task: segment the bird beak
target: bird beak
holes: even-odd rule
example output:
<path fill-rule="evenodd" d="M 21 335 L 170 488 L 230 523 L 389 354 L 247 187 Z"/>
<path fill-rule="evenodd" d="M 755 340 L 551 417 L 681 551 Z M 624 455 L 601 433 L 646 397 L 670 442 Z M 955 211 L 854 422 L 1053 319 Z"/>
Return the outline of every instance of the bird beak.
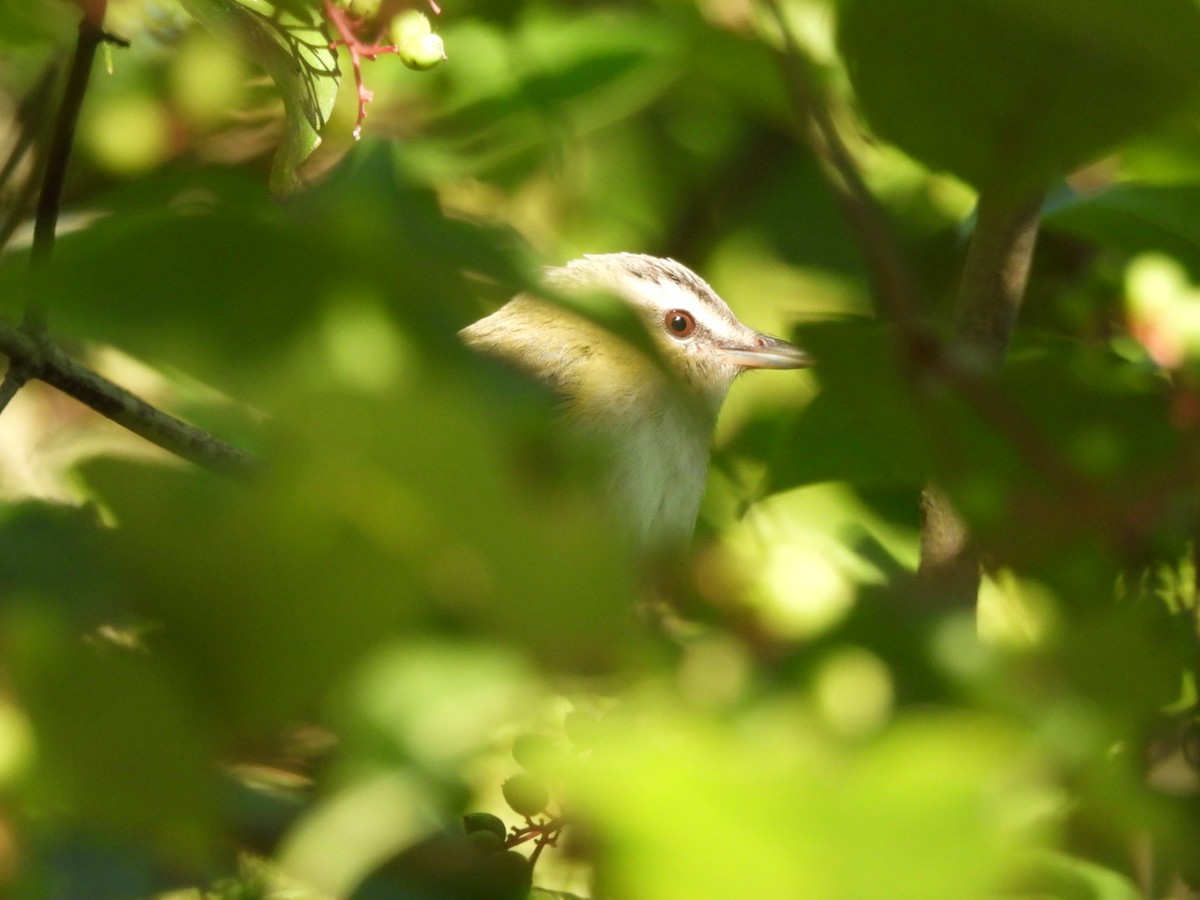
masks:
<path fill-rule="evenodd" d="M 780 369 L 793 369 L 810 367 L 815 363 L 811 356 L 792 343 L 760 332 L 753 332 L 748 342 L 729 343 L 722 346 L 721 351 L 725 360 L 735 365 L 745 368 Z"/>

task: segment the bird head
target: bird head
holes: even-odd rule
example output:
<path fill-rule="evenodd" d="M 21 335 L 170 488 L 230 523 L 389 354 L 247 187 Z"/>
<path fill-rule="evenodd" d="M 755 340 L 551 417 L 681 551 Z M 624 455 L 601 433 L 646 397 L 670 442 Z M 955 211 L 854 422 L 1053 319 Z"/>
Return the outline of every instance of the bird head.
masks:
<path fill-rule="evenodd" d="M 749 369 L 795 369 L 812 365 L 811 357 L 793 344 L 744 325 L 713 289 L 690 269 L 673 260 L 632 253 L 588 255 L 546 272 L 547 285 L 566 294 L 583 291 L 608 293 L 625 301 L 642 321 L 669 373 L 706 400 L 714 411 L 718 409 L 735 377 Z"/>

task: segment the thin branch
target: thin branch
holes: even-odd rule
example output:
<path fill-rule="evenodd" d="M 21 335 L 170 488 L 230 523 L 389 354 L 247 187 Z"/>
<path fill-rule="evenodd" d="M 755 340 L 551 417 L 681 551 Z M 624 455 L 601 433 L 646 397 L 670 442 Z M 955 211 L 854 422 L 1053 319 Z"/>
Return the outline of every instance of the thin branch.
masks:
<path fill-rule="evenodd" d="M 41 116 L 50 105 L 51 95 L 60 70 L 57 63 L 51 63 L 37 84 L 22 101 L 13 117 L 18 126 L 16 139 L 0 172 L 0 191 L 6 186 L 31 148 L 42 140 Z M 24 216 L 37 190 L 37 178 L 35 173 L 14 191 L 12 204 L 0 227 L 0 251 L 5 247 Z"/>
<path fill-rule="evenodd" d="M 981 360 L 987 369 L 998 368 L 1007 350 L 1023 298 L 1038 234 L 1043 196 L 1042 192 L 1014 199 L 984 190 L 978 199 L 975 230 L 971 241 L 957 298 L 955 330 L 956 338 L 965 346 L 981 355 Z"/>
<path fill-rule="evenodd" d="M 38 130 L 35 124 L 50 102 L 50 97 L 58 71 L 56 61 L 47 66 L 42 76 L 30 92 L 23 98 L 14 114 L 14 118 L 20 126 L 16 139 L 3 166 L 0 170 L 0 187 L 4 186 L 11 177 L 25 155 L 35 142 Z"/>
<path fill-rule="evenodd" d="M 36 210 L 32 248 L 33 265 L 41 264 L 53 250 L 61 200 L 79 116 L 87 88 L 97 48 L 102 42 L 127 43 L 103 31 L 103 21 L 107 5 L 106 0 L 89 0 L 85 7 L 62 99 L 47 152 L 46 163 Z M 33 332 L 45 328 L 46 312 L 42 301 L 32 296 L 25 310 L 24 326 Z"/>
<path fill-rule="evenodd" d="M 353 18 L 331 0 L 324 0 L 324 8 L 327 19 L 334 27 L 339 37 L 328 45 L 334 50 L 339 46 L 345 46 L 350 56 L 355 80 L 358 105 L 356 124 L 352 134 L 356 141 L 361 139 L 362 127 L 367 114 L 367 107 L 373 98 L 373 92 L 366 88 L 361 69 L 361 62 L 363 58 L 373 61 L 380 54 L 396 52 L 397 48 L 393 45 L 384 45 L 365 43 L 358 38 L 355 30 L 363 24 L 363 20 Z"/>
<path fill-rule="evenodd" d="M 0 414 L 4 411 L 15 396 L 28 380 L 28 372 L 21 366 L 11 363 L 0 385 Z"/>
<path fill-rule="evenodd" d="M 29 379 L 34 377 L 56 388 L 159 447 L 209 470 L 231 476 L 246 476 L 254 465 L 246 454 L 205 431 L 169 415 L 69 357 L 45 335 L 45 306 L 34 296 L 28 301 L 20 329 L 0 323 L 0 352 L 9 358 L 9 369 L 0 385 L 0 413 Z M 76 45 L 47 152 L 35 216 L 31 257 L 33 266 L 42 266 L 52 253 L 66 174 L 78 121 L 98 46 L 105 41 L 127 47 L 128 43 L 104 31 L 103 24 L 108 0 L 85 0 Z M 49 76 L 35 94 L 48 90 Z M 24 153 L 19 144 L 13 159 Z M 5 167 L 6 174 L 15 166 L 13 162 Z"/>
<path fill-rule="evenodd" d="M 780 61 L 791 98 L 801 122 L 805 140 L 821 166 L 863 253 L 882 310 L 906 335 L 917 331 L 918 297 L 917 283 L 882 211 L 864 180 L 852 155 L 842 139 L 832 112 L 821 91 L 813 87 L 813 65 L 794 37 L 778 0 L 760 0 L 778 27 L 783 42 Z"/>
<path fill-rule="evenodd" d="M 884 214 L 866 184 L 839 131 L 830 106 L 814 84 L 813 65 L 792 34 L 779 0 L 760 0 L 780 31 L 783 44 L 780 58 L 788 88 L 804 128 L 804 134 L 846 216 L 864 256 L 882 312 L 899 328 L 898 348 L 914 388 L 914 397 L 927 415 L 935 416 L 919 383 L 932 375 L 959 392 L 984 419 L 1003 431 L 1026 462 L 1082 506 L 1099 511 L 1103 503 L 1049 444 L 979 376 L 1000 366 L 1014 328 L 1028 278 L 1040 218 L 1041 194 L 1015 198 L 1003 193 L 981 192 L 976 223 L 958 294 L 954 341 L 949 347 L 919 324 L 919 290 Z M 923 530 L 919 575 L 929 597 L 938 603 L 972 604 L 977 594 L 980 576 L 979 562 L 965 526 L 942 491 L 930 484 L 922 495 Z"/>
<path fill-rule="evenodd" d="M 1003 362 L 1025 292 L 1039 228 L 1042 197 L 1040 191 L 1018 196 L 1002 190 L 981 191 L 973 234 L 958 292 L 953 340 L 947 342 L 921 323 L 921 293 L 884 213 L 867 186 L 852 153 L 842 139 L 833 107 L 821 87 L 814 65 L 792 34 L 779 0 L 760 0 L 781 34 L 780 64 L 806 140 L 849 224 L 867 266 L 879 312 L 896 326 L 899 359 L 919 416 L 928 427 L 937 429 L 947 423 L 929 388 L 948 388 L 1005 440 L 1025 466 L 1079 514 L 1105 528 L 1105 537 L 1119 547 L 1130 539 L 1130 527 L 1118 501 L 1084 476 L 1018 405 L 1003 394 L 990 377 Z M 929 609 L 972 605 L 977 598 L 981 564 L 965 525 L 942 489 L 929 483 L 921 497 L 923 524 L 919 577 L 924 590 L 919 600 Z M 948 431 L 934 443 L 935 468 L 948 482 L 974 464 L 964 447 L 956 446 L 955 433 Z"/>
<path fill-rule="evenodd" d="M 13 370 L 24 373 L 58 389 L 132 432 L 160 447 L 203 468 L 228 476 L 247 476 L 254 468 L 254 462 L 247 454 L 199 428 L 167 414 L 71 358 L 47 338 L 34 336 L 0 322 L 0 352 L 8 356 Z"/>
<path fill-rule="evenodd" d="M 1018 449 L 1032 450 L 1024 455 L 1078 500 L 1088 499 L 1090 492 L 1069 466 L 1060 465 L 1059 455 L 1039 441 L 1031 448 L 1028 440 L 1037 437 L 1035 431 L 1027 433 L 1002 404 L 979 403 L 994 398 L 986 391 L 964 389 L 980 387 L 971 373 L 997 370 L 1004 359 L 1024 295 L 1038 233 L 1043 195 L 1039 192 L 1017 198 L 984 190 L 980 195 L 975 226 L 957 296 L 954 352 L 948 368 L 952 383 L 994 422 L 1001 419 Z M 969 606 L 975 603 L 980 582 L 980 561 L 965 525 L 943 491 L 931 483 L 923 492 L 921 503 L 923 522 L 918 577 L 924 588 L 925 599 L 939 606 Z M 965 358 L 967 373 L 961 372 L 962 364 L 954 365 Z M 1025 442 L 1015 441 L 1024 434 Z"/>

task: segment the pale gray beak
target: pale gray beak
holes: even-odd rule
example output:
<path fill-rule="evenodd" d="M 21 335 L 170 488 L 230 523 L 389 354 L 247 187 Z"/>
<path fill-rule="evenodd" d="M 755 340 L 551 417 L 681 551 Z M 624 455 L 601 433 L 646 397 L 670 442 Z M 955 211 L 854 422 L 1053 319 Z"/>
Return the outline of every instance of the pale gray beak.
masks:
<path fill-rule="evenodd" d="M 753 332 L 749 341 L 721 345 L 722 355 L 726 361 L 744 368 L 780 369 L 793 369 L 810 367 L 815 363 L 811 356 L 792 343 L 760 332 Z"/>

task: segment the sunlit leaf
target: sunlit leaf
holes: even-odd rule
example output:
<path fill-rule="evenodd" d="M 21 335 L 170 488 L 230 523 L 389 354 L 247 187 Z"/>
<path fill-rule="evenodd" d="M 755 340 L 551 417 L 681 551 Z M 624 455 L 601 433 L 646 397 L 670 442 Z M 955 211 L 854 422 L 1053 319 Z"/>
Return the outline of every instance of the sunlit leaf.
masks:
<path fill-rule="evenodd" d="M 1036 855 L 1030 866 L 1030 872 L 1022 880 L 1031 893 L 1060 897 L 1077 897 L 1082 900 L 1136 900 L 1143 895 L 1130 880 L 1118 873 L 1085 861 L 1054 852 Z"/>
<path fill-rule="evenodd" d="M 286 3 L 286 9 L 273 9 L 269 3 L 244 4 L 238 0 L 179 0 L 198 21 L 218 35 L 235 43 L 273 79 L 279 90 L 286 110 L 286 128 L 272 167 L 271 188 L 276 193 L 287 193 L 297 185 L 297 169 L 320 143 L 320 130 L 328 119 L 336 97 L 340 75 L 335 51 L 330 48 L 322 13 L 314 4 Z"/>
<path fill-rule="evenodd" d="M 816 741 L 794 718 L 767 713 L 732 730 L 717 723 L 659 716 L 610 726 L 606 741 L 582 775 L 577 800 L 607 851 L 599 875 L 603 888 L 615 895 L 689 899 L 700 896 L 894 897 L 983 896 L 996 889 L 1038 830 L 1028 815 L 1045 789 L 1025 771 L 1012 730 L 988 718 L 918 717 L 900 723 L 879 740 L 850 751 Z"/>

